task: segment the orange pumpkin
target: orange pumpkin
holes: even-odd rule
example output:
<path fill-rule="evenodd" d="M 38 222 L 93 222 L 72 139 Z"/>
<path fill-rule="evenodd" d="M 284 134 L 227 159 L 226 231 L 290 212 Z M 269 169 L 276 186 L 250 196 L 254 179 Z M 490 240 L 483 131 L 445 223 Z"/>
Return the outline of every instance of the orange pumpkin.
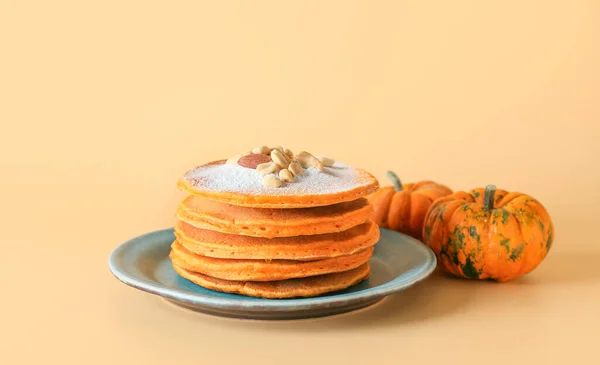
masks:
<path fill-rule="evenodd" d="M 373 221 L 381 227 L 386 228 L 404 233 L 418 239 L 421 239 L 423 221 L 427 210 L 436 199 L 451 194 L 452 190 L 446 186 L 430 181 L 423 181 L 403 185 L 398 177 L 395 173 L 388 171 L 387 176 L 391 179 L 393 186 L 383 187 L 368 197 L 374 207 L 374 212 L 372 216 Z"/>
<path fill-rule="evenodd" d="M 444 271 L 468 279 L 489 279 L 501 282 L 509 281 L 522 276 L 534 270 L 544 259 L 552 246 L 554 234 L 554 227 L 548 212 L 540 202 L 528 195 L 496 189 L 492 184 L 484 188 L 473 189 L 469 192 L 457 192 L 436 201 L 430 208 L 425 218 L 423 229 L 423 241 L 436 254 L 439 267 Z"/>

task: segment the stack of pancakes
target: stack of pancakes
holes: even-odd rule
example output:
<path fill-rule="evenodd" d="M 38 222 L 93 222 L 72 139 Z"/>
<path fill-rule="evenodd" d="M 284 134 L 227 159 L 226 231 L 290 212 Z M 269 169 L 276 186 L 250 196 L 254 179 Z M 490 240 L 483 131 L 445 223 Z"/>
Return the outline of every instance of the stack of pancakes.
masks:
<path fill-rule="evenodd" d="M 374 209 L 364 196 L 378 188 L 378 182 L 369 173 L 338 163 L 321 171 L 310 168 L 294 182 L 281 187 L 268 187 L 260 184 L 261 176 L 252 168 L 218 161 L 189 170 L 179 181 L 178 186 L 189 194 L 180 204 L 176 212 L 175 239 L 171 247 L 170 258 L 176 273 L 194 283 L 211 290 L 268 298 L 310 297 L 350 287 L 367 278 L 370 272 L 369 260 L 379 239 L 379 228 L 369 219 Z"/>

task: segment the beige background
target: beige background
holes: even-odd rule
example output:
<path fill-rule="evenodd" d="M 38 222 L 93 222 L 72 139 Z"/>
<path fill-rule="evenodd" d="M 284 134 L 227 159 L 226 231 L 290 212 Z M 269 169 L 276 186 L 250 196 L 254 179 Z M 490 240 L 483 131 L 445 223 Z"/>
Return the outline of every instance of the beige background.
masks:
<path fill-rule="evenodd" d="M 600 251 L 597 235 L 600 172 L 600 2 L 596 1 L 241 1 L 185 2 L 113 1 L 1 1 L 0 8 L 0 188 L 2 240 L 1 364 L 28 363 L 223 364 L 410 363 L 426 360 L 450 364 L 553 363 L 597 363 L 600 334 Z M 129 237 L 172 225 L 175 206 L 183 196 L 174 186 L 179 175 L 195 164 L 228 156 L 261 144 L 278 144 L 325 154 L 372 171 L 385 185 L 385 169 L 395 169 L 406 181 L 435 179 L 459 190 L 494 183 L 501 188 L 529 193 L 545 203 L 556 225 L 556 243 L 546 261 L 529 276 L 505 285 L 460 281 L 437 276 L 362 313 L 327 319 L 289 323 L 238 322 L 189 313 L 116 281 L 107 269 L 109 251 Z"/>

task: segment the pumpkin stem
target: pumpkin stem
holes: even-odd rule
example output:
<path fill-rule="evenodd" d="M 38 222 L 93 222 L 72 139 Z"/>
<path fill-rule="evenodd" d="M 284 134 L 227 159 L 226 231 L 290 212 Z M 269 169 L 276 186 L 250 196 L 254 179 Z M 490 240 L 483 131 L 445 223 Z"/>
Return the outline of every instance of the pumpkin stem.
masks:
<path fill-rule="evenodd" d="M 485 191 L 484 196 L 484 200 L 483 202 L 486 209 L 490 210 L 494 209 L 494 202 L 495 198 L 496 186 L 494 185 L 487 185 Z"/>
<path fill-rule="evenodd" d="M 387 174 L 387 176 L 392 182 L 396 191 L 402 191 L 403 189 L 403 187 L 401 182 L 399 178 L 394 172 L 390 171 L 388 171 Z"/>

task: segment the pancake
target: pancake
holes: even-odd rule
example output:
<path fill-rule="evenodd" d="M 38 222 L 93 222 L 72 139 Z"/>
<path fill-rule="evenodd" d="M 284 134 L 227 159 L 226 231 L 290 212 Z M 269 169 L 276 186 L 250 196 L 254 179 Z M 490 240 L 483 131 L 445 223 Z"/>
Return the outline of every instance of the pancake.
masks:
<path fill-rule="evenodd" d="M 178 242 L 192 253 L 210 257 L 230 259 L 309 260 L 314 260 L 353 254 L 365 248 L 373 245 L 378 241 L 380 233 L 377 225 L 370 221 L 354 227 L 343 232 L 308 236 L 270 238 L 253 237 L 227 234 L 198 228 L 181 221 L 177 221 L 174 228 Z"/>
<path fill-rule="evenodd" d="M 366 263 L 354 269 L 347 271 L 304 278 L 290 279 L 281 281 L 267 282 L 231 281 L 214 278 L 209 276 L 187 270 L 174 265 L 175 270 L 179 275 L 196 284 L 211 290 L 239 294 L 256 297 L 278 299 L 300 297 L 312 297 L 326 293 L 344 289 L 355 285 L 368 277 L 370 273 L 370 265 Z"/>
<path fill-rule="evenodd" d="M 363 264 L 371 258 L 373 251 L 373 247 L 368 247 L 355 254 L 320 260 L 306 261 L 282 260 L 254 260 L 242 259 L 238 260 L 214 258 L 193 254 L 175 240 L 171 246 L 171 250 L 169 256 L 173 264 L 190 271 L 197 272 L 219 279 L 241 281 L 272 281 L 281 280 L 319 275 L 350 270 Z"/>
<path fill-rule="evenodd" d="M 254 169 L 245 167 L 235 164 L 227 164 L 224 159 L 192 168 L 179 178 L 177 184 L 178 188 L 189 194 L 234 205 L 259 208 L 299 208 L 330 205 L 355 200 L 368 195 L 379 187 L 379 183 L 374 176 L 367 172 L 336 161 L 331 167 L 324 167 L 323 171 L 311 167 L 306 169 L 303 175 L 297 176 L 294 182 L 278 187 L 264 186 L 261 182 L 263 177 Z"/>
<path fill-rule="evenodd" d="M 293 209 L 266 209 L 242 207 L 214 201 L 190 195 L 179 204 L 176 214 L 178 219 L 199 228 L 226 233 L 266 238 L 283 237 L 341 232 L 368 221 L 373 211 L 373 207 L 365 197 L 353 201 L 341 203 L 329 206 Z"/>

